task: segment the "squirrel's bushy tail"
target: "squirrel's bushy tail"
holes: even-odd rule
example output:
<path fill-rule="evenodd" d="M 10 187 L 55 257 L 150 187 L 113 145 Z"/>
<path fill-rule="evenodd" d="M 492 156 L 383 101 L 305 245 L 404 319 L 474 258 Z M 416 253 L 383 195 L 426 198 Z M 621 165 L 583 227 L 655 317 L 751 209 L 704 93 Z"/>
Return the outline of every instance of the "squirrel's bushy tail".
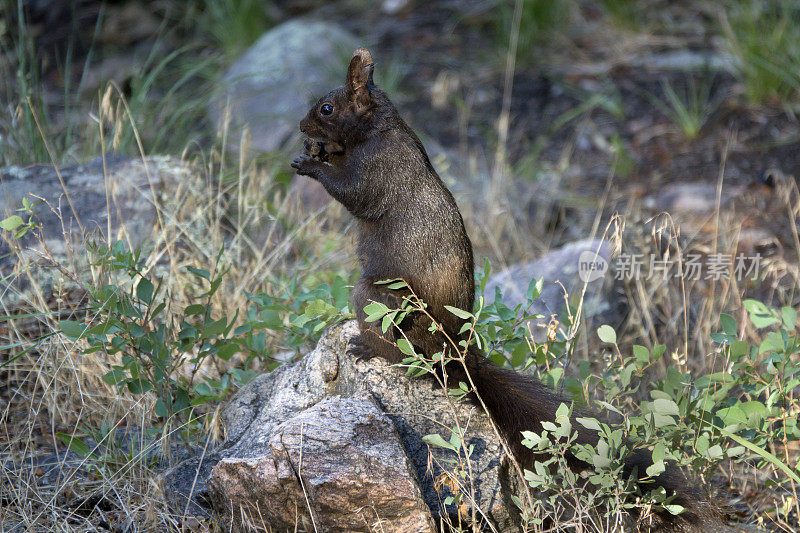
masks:
<path fill-rule="evenodd" d="M 535 453 L 521 444 L 522 438 L 521 432 L 526 430 L 538 433 L 542 431 L 541 421 L 555 421 L 557 408 L 562 403 L 571 404 L 568 400 L 555 393 L 533 377 L 511 370 L 502 368 L 490 362 L 477 348 L 473 347 L 468 353 L 467 366 L 478 393 L 499 430 L 523 468 L 531 468 Z M 680 469 L 673 465 L 656 478 L 656 483 L 665 488 L 668 494 L 678 494 L 673 502 L 685 507 L 685 511 L 677 516 L 661 516 L 656 519 L 661 523 L 652 525 L 654 529 L 674 531 L 726 531 L 727 527 L 703 493 L 693 484 L 689 482 Z M 630 475 L 636 467 L 639 478 L 645 477 L 645 469 L 652 464 L 651 452 L 646 449 L 637 449 L 626 458 L 625 474 Z M 595 444 L 598 440 L 597 433 L 582 426 L 574 418 L 598 416 L 590 412 L 574 409 L 572 416 L 572 429 L 578 433 L 577 444 Z M 573 457 L 568 459 L 573 468 L 585 468 L 589 465 Z"/>

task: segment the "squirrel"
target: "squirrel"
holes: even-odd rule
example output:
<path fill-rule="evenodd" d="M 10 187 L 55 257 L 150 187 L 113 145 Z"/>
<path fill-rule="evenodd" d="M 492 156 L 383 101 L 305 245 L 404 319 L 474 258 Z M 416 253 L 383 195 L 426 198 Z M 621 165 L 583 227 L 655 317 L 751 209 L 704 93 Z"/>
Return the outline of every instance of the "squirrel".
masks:
<path fill-rule="evenodd" d="M 353 215 L 357 223 L 357 254 L 362 271 L 351 295 L 361 334 L 352 341 L 349 351 L 362 359 L 378 356 L 397 364 L 405 357 L 397 346 L 398 330 L 390 328 L 384 333 L 379 322 L 367 322 L 364 307 L 371 302 L 381 302 L 391 309 L 400 308 L 409 291 L 393 290 L 377 282 L 401 278 L 427 306 L 426 310 L 445 331 L 431 331 L 431 321 L 422 312 L 411 313 L 399 323 L 402 333 L 420 353 L 430 356 L 442 351 L 447 338 L 464 340 L 461 330 L 464 321 L 446 309 L 446 305 L 471 312 L 475 296 L 473 250 L 455 199 L 435 171 L 422 144 L 383 91 L 373 84 L 373 61 L 369 51 L 361 47 L 353 53 L 344 84 L 320 99 L 300 123 L 300 131 L 306 135 L 305 153 L 292 161 L 297 173 L 316 180 Z M 554 421 L 557 407 L 568 400 L 548 389 L 534 377 L 503 368 L 489 361 L 474 344 L 467 348 L 464 365 L 451 363 L 446 366 L 449 378 L 465 382 L 468 371 L 478 393 L 518 462 L 531 465 L 534 453 L 521 444 L 521 430 L 542 431 L 541 421 Z M 685 510 L 680 515 L 657 516 L 654 528 L 666 531 L 700 531 L 726 529 L 718 512 L 698 488 L 691 485 L 678 467 L 670 466 L 655 479 Z M 631 475 L 635 468 L 641 477 L 652 461 L 649 451 L 638 449 L 626 459 L 625 475 Z M 597 444 L 597 433 L 574 422 L 578 443 Z M 579 470 L 587 465 L 572 457 L 569 465 Z M 594 415 L 574 408 L 572 418 Z"/>

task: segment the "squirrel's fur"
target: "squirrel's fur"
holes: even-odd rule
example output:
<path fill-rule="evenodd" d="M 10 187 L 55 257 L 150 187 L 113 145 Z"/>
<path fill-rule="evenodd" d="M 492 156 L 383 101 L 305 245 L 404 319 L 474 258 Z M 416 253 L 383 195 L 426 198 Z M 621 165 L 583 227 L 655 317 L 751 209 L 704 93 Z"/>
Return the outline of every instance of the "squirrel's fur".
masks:
<path fill-rule="evenodd" d="M 352 295 L 361 333 L 352 351 L 362 357 L 379 356 L 395 364 L 405 358 L 396 346 L 396 330 L 381 331 L 380 322 L 366 322 L 365 306 L 375 300 L 393 309 L 401 307 L 403 294 L 374 282 L 402 278 L 426 305 L 428 311 L 452 339 L 463 339 L 459 334 L 463 321 L 445 309 L 445 305 L 471 311 L 474 303 L 474 269 L 472 247 L 454 198 L 435 171 L 420 140 L 401 117 L 384 92 L 372 83 L 373 61 L 368 50 L 357 49 L 350 62 L 345 85 L 335 89 L 316 103 L 299 125 L 302 132 L 327 149 L 325 161 L 315 156 L 308 150 L 291 164 L 298 173 L 315 179 L 354 216 L 358 224 L 357 252 L 362 271 Z M 521 444 L 521 430 L 542 431 L 541 421 L 554 421 L 556 409 L 565 400 L 532 377 L 504 369 L 488 361 L 474 345 L 467 351 L 466 366 L 481 398 L 518 460 L 527 467 L 533 460 L 532 452 Z M 675 502 L 687 508 L 680 516 L 656 516 L 657 529 L 676 531 L 701 531 L 725 528 L 716 511 L 699 489 L 692 486 L 678 468 L 671 466 L 655 480 L 670 493 L 678 493 Z M 430 320 L 416 311 L 399 324 L 406 338 L 427 357 L 441 351 L 447 343 L 444 335 L 429 332 Z M 652 461 L 648 450 L 637 450 L 627 460 L 627 474 L 636 468 L 640 478 Z M 574 422 L 580 443 L 597 443 L 597 434 Z M 451 381 L 467 381 L 462 365 L 452 363 L 446 367 Z M 575 411 L 573 417 L 594 415 Z M 577 468 L 587 466 L 573 458 Z"/>

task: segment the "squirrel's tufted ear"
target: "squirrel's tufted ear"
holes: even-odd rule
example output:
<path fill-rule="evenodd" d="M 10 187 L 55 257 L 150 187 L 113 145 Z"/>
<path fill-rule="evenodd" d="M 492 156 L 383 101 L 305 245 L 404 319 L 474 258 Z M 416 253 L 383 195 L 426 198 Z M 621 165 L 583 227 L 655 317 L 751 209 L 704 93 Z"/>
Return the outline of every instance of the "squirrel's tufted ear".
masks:
<path fill-rule="evenodd" d="M 360 98 L 365 97 L 369 97 L 369 86 L 373 84 L 373 76 L 374 64 L 370 52 L 364 48 L 359 48 L 353 54 L 348 70 L 346 84 L 348 89 L 356 96 Z"/>

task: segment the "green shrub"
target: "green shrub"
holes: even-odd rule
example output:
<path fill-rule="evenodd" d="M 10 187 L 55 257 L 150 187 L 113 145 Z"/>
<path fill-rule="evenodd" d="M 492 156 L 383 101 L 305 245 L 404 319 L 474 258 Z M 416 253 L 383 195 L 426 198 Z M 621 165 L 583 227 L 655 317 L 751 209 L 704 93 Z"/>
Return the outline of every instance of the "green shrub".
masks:
<path fill-rule="evenodd" d="M 233 315 L 220 314 L 212 307 L 212 300 L 228 271 L 220 265 L 221 251 L 212 270 L 187 267 L 196 284 L 196 301 L 178 310 L 174 309 L 169 295 L 162 292 L 162 283 L 144 271 L 139 251 L 130 251 L 119 241 L 110 247 L 94 246 L 91 250 L 95 266 L 111 273 L 122 273 L 121 279 L 90 289 L 89 313 L 85 321 L 63 320 L 59 322 L 60 330 L 69 340 L 86 342 L 83 354 L 101 352 L 120 361 L 102 379 L 133 395 L 155 394 L 154 414 L 162 423 L 173 419 L 186 425 L 187 436 L 199 428 L 197 407 L 225 399 L 232 391 L 253 379 L 257 375 L 248 365 L 255 359 L 266 362 L 268 370 L 280 364 L 273 359 L 274 348 L 267 345 L 267 334 L 278 333 L 285 337 L 283 345 L 294 350 L 315 343 L 326 326 L 350 316 L 348 308 L 348 290 L 343 279 L 337 277 L 332 285 L 322 284 L 308 291 L 294 279 L 282 298 L 263 293 L 249 297 L 253 303 L 242 321 L 237 310 Z M 243 359 L 242 364 L 227 368 L 219 378 L 211 377 L 202 368 L 231 360 L 237 354 Z"/>
<path fill-rule="evenodd" d="M 81 28 L 72 27 L 66 52 L 56 52 L 52 60 L 58 67 L 58 76 L 51 76 L 43 69 L 42 50 L 37 49 L 34 29 L 28 23 L 23 0 L 0 0 L 0 9 L 11 16 L 0 19 L 0 53 L 6 61 L 0 61 L 0 130 L 4 131 L 0 149 L 0 165 L 38 163 L 67 164 L 95 157 L 103 150 L 132 155 L 159 153 L 181 154 L 188 146 L 210 144 L 215 132 L 207 117 L 207 107 L 219 78 L 229 62 L 272 26 L 266 5 L 255 0 L 194 0 L 184 3 L 166 4 L 154 14 L 162 21 L 155 33 L 143 39 L 140 48 L 147 53 L 136 52 L 138 68 L 113 74 L 118 85 L 101 86 L 97 95 L 84 96 L 88 74 L 102 58 L 103 51 L 95 48 L 103 20 L 100 16 L 95 26 L 85 37 L 90 41 L 89 51 L 84 57 L 76 53 L 75 40 L 81 36 Z M 58 91 L 47 90 L 42 78 L 61 80 Z"/>
<path fill-rule="evenodd" d="M 229 57 L 235 57 L 252 44 L 272 25 L 268 10 L 268 4 L 262 1 L 256 0 L 194 0 L 190 4 L 191 17 L 196 19 L 198 28 L 208 36 L 209 40 L 225 53 Z M 197 13 L 191 13 L 194 9 Z"/>
<path fill-rule="evenodd" d="M 728 4 L 722 18 L 722 29 L 731 53 L 737 58 L 739 76 L 744 85 L 747 98 L 754 104 L 779 103 L 795 99 L 800 92 L 800 4 L 795 1 L 786 2 L 779 0 L 738 0 Z"/>
<path fill-rule="evenodd" d="M 539 496 L 537 514 L 517 500 L 530 526 L 542 526 L 542 516 L 594 519 L 621 527 L 630 511 L 635 508 L 640 519 L 660 509 L 676 515 L 684 510 L 660 487 L 642 492 L 641 485 L 622 475 L 625 458 L 641 449 L 649 450 L 653 464 L 637 477 L 656 477 L 672 462 L 707 478 L 725 461 L 744 462 L 768 474 L 770 485 L 790 491 L 800 480 L 797 458 L 791 455 L 792 442 L 800 440 L 796 414 L 800 408 L 800 343 L 796 328 L 796 310 L 786 307 L 777 312 L 754 300 L 744 301 L 751 327 L 765 331 L 758 346 L 738 339 L 739 326 L 729 314 L 719 317 L 722 331 L 711 336 L 718 347 L 721 371 L 697 377 L 668 366 L 665 376 L 652 382 L 651 368 L 663 357 L 667 346 L 632 346 L 630 355 L 622 352 L 614 329 L 605 325 L 596 330 L 600 341 L 612 347 L 607 365 L 597 374 L 587 360 L 580 363 L 577 379 L 566 376 L 564 370 L 570 358 L 566 348 L 574 343 L 577 328 L 556 324 L 543 344 L 533 343 L 523 322 L 533 317 L 527 314 L 542 285 L 532 282 L 527 294 L 527 302 L 512 310 L 500 303 L 500 293 L 492 306 L 484 306 L 480 297 L 472 313 L 456 309 L 449 310 L 466 321 L 470 337 L 498 364 L 536 373 L 549 387 L 567 392 L 578 406 L 589 397 L 593 411 L 610 414 L 609 419 L 579 418 L 576 422 L 599 433 L 596 445 L 575 445 L 569 406 L 561 405 L 556 420 L 543 422 L 544 432 L 523 432 L 523 444 L 542 453 L 523 477 Z M 459 362 L 464 342 L 429 357 L 417 353 L 406 339 L 401 338 L 396 345 L 407 356 L 402 363 L 412 375 L 434 375 L 442 359 Z M 401 323 L 410 313 L 425 312 L 425 305 L 411 292 L 400 309 L 390 309 L 378 302 L 367 305 L 368 321 L 380 322 L 384 331 Z M 471 452 L 462 426 L 452 428 L 449 437 L 429 435 L 424 438 L 429 445 L 445 448 L 458 454 L 458 468 L 451 474 L 464 476 Z M 576 473 L 568 467 L 567 451 L 593 467 L 592 471 Z M 458 383 L 448 396 L 459 401 L 473 391 L 467 383 Z M 798 512 L 796 500 L 789 499 L 779 511 L 789 520 L 789 514 Z M 387 281 L 390 289 L 409 290 L 404 281 Z M 485 286 L 488 264 L 480 286 Z M 458 502 L 457 493 L 448 503 Z"/>
<path fill-rule="evenodd" d="M 722 96 L 713 94 L 713 78 L 707 75 L 706 77 L 698 80 L 690 77 L 686 86 L 681 89 L 677 89 L 669 82 L 662 82 L 663 99 L 648 93 L 648 98 L 654 106 L 676 126 L 680 129 L 685 138 L 690 140 L 697 137 L 711 116 L 722 102 Z"/>
<path fill-rule="evenodd" d="M 564 30 L 569 22 L 569 2 L 562 0 L 526 0 L 522 2 L 521 8 L 517 46 L 517 59 L 523 63 L 529 63 L 535 60 L 537 48 L 545 44 L 555 35 Z M 500 0 L 492 10 L 491 22 L 498 45 L 501 49 L 508 49 L 513 23 L 516 1 Z"/>

